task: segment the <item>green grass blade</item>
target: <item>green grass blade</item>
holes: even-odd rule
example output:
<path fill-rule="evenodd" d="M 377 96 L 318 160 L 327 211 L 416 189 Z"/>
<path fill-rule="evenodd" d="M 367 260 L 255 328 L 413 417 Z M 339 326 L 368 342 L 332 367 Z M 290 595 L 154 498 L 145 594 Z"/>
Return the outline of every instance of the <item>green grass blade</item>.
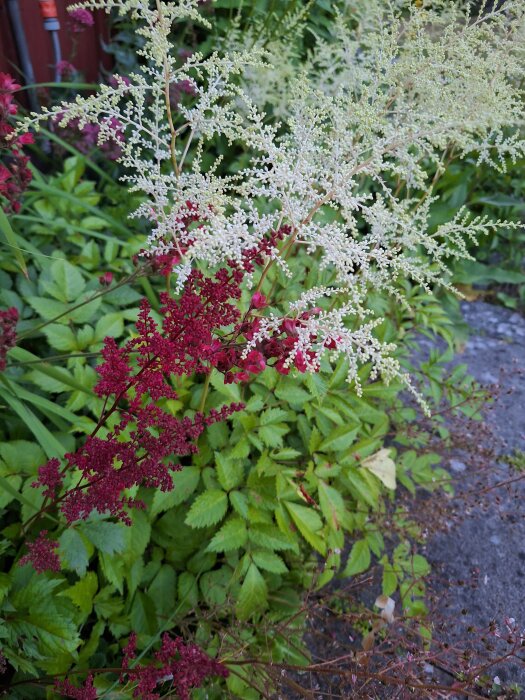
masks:
<path fill-rule="evenodd" d="M 49 458 L 55 457 L 62 458 L 65 450 L 63 446 L 45 426 L 35 414 L 19 399 L 18 399 L 11 383 L 5 376 L 0 375 L 0 382 L 6 387 L 7 391 L 3 392 L 2 398 L 21 419 L 29 430 L 35 437 L 48 457 Z"/>
<path fill-rule="evenodd" d="M 24 257 L 20 248 L 17 243 L 17 238 L 4 211 L 0 205 L 0 232 L 5 239 L 5 243 L 12 249 L 18 265 L 25 276 L 28 277 L 27 269 Z"/>

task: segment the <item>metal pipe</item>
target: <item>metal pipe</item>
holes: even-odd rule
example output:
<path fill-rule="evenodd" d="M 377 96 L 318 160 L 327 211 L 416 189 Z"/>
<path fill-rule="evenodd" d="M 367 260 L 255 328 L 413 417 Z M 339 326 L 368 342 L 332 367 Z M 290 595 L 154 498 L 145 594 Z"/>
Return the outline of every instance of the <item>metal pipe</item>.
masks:
<path fill-rule="evenodd" d="M 25 33 L 22 22 L 18 0 L 7 0 L 7 8 L 21 68 L 25 84 L 30 85 L 35 83 L 35 76 L 29 52 Z M 31 110 L 36 112 L 40 111 L 40 106 L 36 94 L 36 90 L 33 88 L 27 91 L 28 100 Z"/>
<path fill-rule="evenodd" d="M 54 56 L 54 79 L 57 83 L 61 82 L 61 75 L 58 66 L 62 59 L 61 54 L 61 49 L 59 37 L 60 24 L 58 19 L 58 15 L 55 0 L 39 0 L 40 10 L 43 20 L 44 28 L 50 32 Z"/>

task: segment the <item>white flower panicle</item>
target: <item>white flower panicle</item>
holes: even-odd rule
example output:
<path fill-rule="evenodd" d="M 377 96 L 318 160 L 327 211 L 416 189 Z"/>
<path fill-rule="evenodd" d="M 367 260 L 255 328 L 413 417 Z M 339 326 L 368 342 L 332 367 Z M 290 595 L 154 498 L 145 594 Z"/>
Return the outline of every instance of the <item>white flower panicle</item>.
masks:
<path fill-rule="evenodd" d="M 215 266 L 226 260 L 242 260 L 242 253 L 285 224 L 291 235 L 282 248 L 269 252 L 284 269 L 290 249 L 301 245 L 334 275 L 329 308 L 310 315 L 298 331 L 296 348 L 306 356 L 309 369 L 317 368 L 324 352 L 341 352 L 349 359 L 349 379 L 356 381 L 358 365 L 369 362 L 388 379 L 401 374 L 398 363 L 387 355 L 393 348 L 380 344 L 373 333 L 380 319 L 367 319 L 366 298 L 371 288 L 394 295 L 403 303 L 400 281 L 411 279 L 427 289 L 447 283 L 447 260 L 468 256 L 466 243 L 505 223 L 470 217 L 465 210 L 431 233 L 429 221 L 433 184 L 426 179 L 430 163 L 440 173 L 451 153 L 504 168 L 506 157 L 514 160 L 524 155 L 522 74 L 525 49 L 525 2 L 509 0 L 499 9 L 472 15 L 467 2 L 440 0 L 418 4 L 404 0 L 338 0 L 332 40 L 320 41 L 301 64 L 300 55 L 301 12 L 283 26 L 283 36 L 262 46 L 256 35 L 233 27 L 219 52 L 208 57 L 195 53 L 180 66 L 172 50 L 171 33 L 176 23 L 188 19 L 202 21 L 198 0 L 87 0 L 77 6 L 119 12 L 137 21 L 137 31 L 144 39 L 141 70 L 100 88 L 99 92 L 33 115 L 20 128 L 54 117 L 64 124 L 76 119 L 101 125 L 100 140 L 112 138 L 116 129 L 125 134 L 120 157 L 130 191 L 143 193 L 143 201 L 134 214 L 150 221 L 149 249 L 157 252 L 177 248 L 184 258 L 177 270 L 181 284 L 194 263 Z M 234 175 L 223 175 L 210 147 L 217 134 L 244 151 L 244 166 Z M 170 90 L 183 82 L 193 98 L 174 107 L 170 100 Z M 294 306 L 295 312 L 327 295 L 324 289 L 309 290 Z M 275 331 L 277 320 L 271 316 L 261 321 L 261 338 Z M 282 123 L 272 123 L 263 110 L 269 106 Z M 188 228 L 185 222 L 191 212 L 199 224 Z M 374 195 L 363 184 L 373 183 Z"/>

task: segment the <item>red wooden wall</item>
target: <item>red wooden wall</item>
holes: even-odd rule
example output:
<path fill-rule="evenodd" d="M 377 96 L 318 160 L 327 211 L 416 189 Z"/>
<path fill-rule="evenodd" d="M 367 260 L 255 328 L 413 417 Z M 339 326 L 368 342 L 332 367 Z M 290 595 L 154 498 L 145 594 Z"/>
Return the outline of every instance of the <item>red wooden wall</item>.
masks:
<path fill-rule="evenodd" d="M 108 41 L 109 35 L 105 13 L 99 12 L 95 13 L 95 25 L 77 34 L 73 34 L 69 29 L 67 8 L 74 0 L 56 0 L 56 4 L 61 28 L 59 33 L 63 59 L 69 61 L 83 73 L 88 82 L 97 82 L 101 63 L 107 68 L 111 66 L 111 61 L 102 49 L 100 40 Z M 40 13 L 38 0 L 18 0 L 27 41 L 37 82 L 53 82 L 53 55 L 50 35 L 44 28 Z M 0 71 L 10 73 L 19 79 L 20 73 L 13 65 L 18 67 L 18 60 L 5 0 L 0 0 Z"/>

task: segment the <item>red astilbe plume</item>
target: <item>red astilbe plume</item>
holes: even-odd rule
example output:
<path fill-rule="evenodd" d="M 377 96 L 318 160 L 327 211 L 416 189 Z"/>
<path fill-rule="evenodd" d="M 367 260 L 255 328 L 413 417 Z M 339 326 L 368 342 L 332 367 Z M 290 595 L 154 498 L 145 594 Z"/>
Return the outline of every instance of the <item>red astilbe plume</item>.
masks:
<path fill-rule="evenodd" d="M 11 76 L 5 73 L 0 73 L 0 195 L 7 200 L 8 205 L 5 209 L 18 212 L 20 208 L 20 199 L 21 195 L 28 185 L 32 177 L 31 171 L 27 167 L 29 158 L 23 155 L 21 147 L 28 144 L 33 143 L 33 136 L 29 133 L 21 134 L 16 137 L 12 137 L 14 130 L 11 120 L 18 110 L 13 98 L 13 93 L 20 88 Z"/>
<path fill-rule="evenodd" d="M 149 665 L 137 664 L 131 669 L 130 665 L 136 656 L 136 634 L 132 633 L 125 649 L 122 665 L 121 682 L 127 680 L 137 684 L 132 696 L 146 700 L 158 700 L 162 695 L 154 690 L 159 686 L 169 683 L 172 689 L 181 700 L 189 700 L 191 690 L 200 687 L 206 678 L 216 676 L 227 677 L 229 673 L 227 668 L 219 662 L 209 657 L 201 648 L 194 644 L 186 643 L 179 637 L 174 638 L 167 634 L 163 635 L 160 649 L 154 655 L 155 662 Z"/>
<path fill-rule="evenodd" d="M 112 338 L 106 338 L 103 352 L 103 362 L 97 369 L 100 379 L 94 391 L 105 400 L 105 409 L 95 429 L 78 450 L 65 456 L 66 464 L 61 470 L 58 460 L 51 460 L 40 468 L 35 485 L 45 489 L 44 495 L 60 503 L 61 510 L 69 523 L 86 518 L 94 511 L 114 516 L 129 524 L 128 508 L 142 506 L 141 502 L 126 495 L 128 489 L 141 485 L 167 491 L 173 487 L 172 473 L 180 468 L 175 457 L 195 453 L 197 440 L 207 425 L 225 420 L 234 412 L 243 409 L 243 404 L 234 403 L 219 410 L 213 409 L 206 416 L 198 411 L 193 417 L 176 417 L 159 405 L 162 400 L 177 398 L 169 379 L 195 372 L 205 373 L 211 370 L 210 356 L 214 351 L 215 333 L 237 322 L 241 314 L 233 302 L 239 299 L 242 274 L 239 270 L 220 270 L 212 279 L 197 271 L 190 275 L 180 299 L 173 299 L 167 294 L 162 294 L 161 327 L 152 319 L 149 305 L 143 301 L 136 326 L 137 334 L 120 349 Z M 78 485 L 59 497 L 58 493 L 65 474 L 72 471 L 80 473 Z M 119 415 L 117 422 L 105 435 L 101 434 L 111 416 Z"/>
<path fill-rule="evenodd" d="M 67 679 L 55 681 L 55 689 L 62 697 L 71 698 L 75 700 L 96 700 L 98 696 L 97 691 L 93 684 L 93 675 L 89 674 L 86 679 L 85 683 L 81 686 L 75 686 Z"/>
<path fill-rule="evenodd" d="M 58 555 L 55 550 L 59 547 L 59 542 L 47 539 L 48 530 L 41 530 L 38 537 L 34 542 L 27 543 L 29 552 L 19 559 L 18 564 L 22 566 L 30 562 L 37 573 L 42 573 L 46 571 L 60 571 L 60 560 Z"/>
<path fill-rule="evenodd" d="M 6 367 L 6 358 L 8 350 L 16 345 L 16 325 L 19 317 L 17 309 L 14 306 L 4 311 L 0 311 L 0 371 L 4 371 Z"/>

